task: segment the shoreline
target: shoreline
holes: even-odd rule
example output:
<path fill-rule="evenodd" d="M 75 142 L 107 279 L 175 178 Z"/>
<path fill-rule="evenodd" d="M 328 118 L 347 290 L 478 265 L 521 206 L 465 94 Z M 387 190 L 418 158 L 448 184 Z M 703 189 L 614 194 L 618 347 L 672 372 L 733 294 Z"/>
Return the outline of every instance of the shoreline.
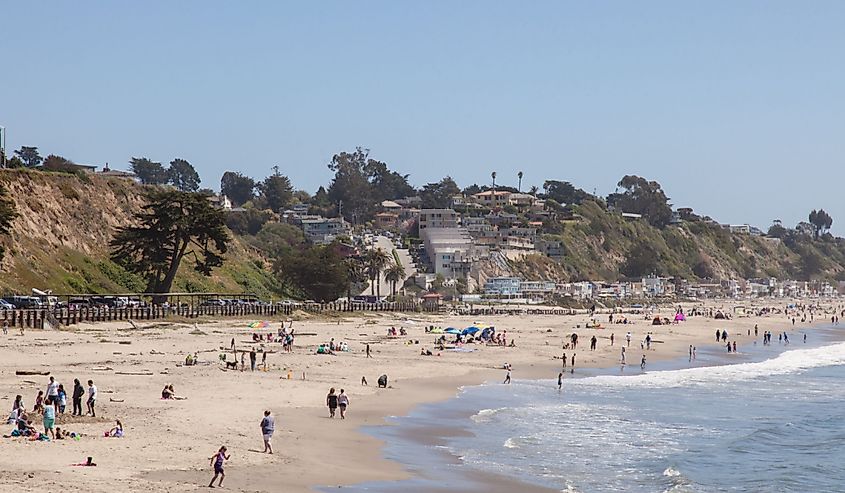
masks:
<path fill-rule="evenodd" d="M 225 443 L 234 457 L 227 467 L 226 487 L 235 491 L 308 491 L 381 481 L 394 481 L 414 477 L 414 470 L 385 456 L 385 442 L 367 432 L 368 427 L 394 427 L 391 417 L 406 416 L 419 406 L 452 399 L 461 387 L 501 381 L 504 362 L 513 365 L 513 379 L 554 379 L 560 370 L 561 342 L 574 331 L 580 335 L 576 369 L 616 367 L 619 344 L 629 329 L 633 334 L 629 358 L 639 372 L 639 340 L 649 331 L 660 341 L 648 354 L 649 363 L 685 356 L 689 344 L 715 347 L 713 329 L 725 326 L 742 347 L 754 338 L 746 335 L 756 322 L 769 331 L 788 327 L 782 314 L 723 321 L 694 316 L 680 325 L 652 326 L 644 316 L 627 325 L 612 324 L 605 329 L 583 329 L 589 315 L 488 317 L 482 322 L 507 332 L 517 347 L 466 346 L 474 351 L 443 351 L 432 357 L 420 356 L 421 348 L 430 348 L 435 336 L 424 332 L 424 327 L 482 325 L 476 318 L 442 315 L 377 314 L 364 317 L 294 321 L 298 335 L 293 354 L 282 353 L 277 346 L 269 344 L 268 371 L 226 371 L 217 359 L 233 337 L 239 349 L 254 347 L 246 320 L 224 320 L 195 326 L 181 323 L 150 323 L 133 330 L 118 322 L 84 326 L 63 332 L 33 331 L 0 339 L 0 347 L 14 350 L 0 364 L 0 397 L 10 406 L 15 393 L 21 393 L 30 408 L 36 391 L 44 387 L 46 377 L 15 377 L 13 369 L 50 369 L 67 388 L 73 378 L 94 379 L 102 392 L 97 420 L 59 417 L 59 426 L 87 435 L 80 442 L 31 443 L 13 439 L 0 439 L 0 453 L 9 458 L 7 479 L 23 491 L 75 484 L 83 491 L 200 491 L 209 479 L 208 456 Z M 344 387 L 351 398 L 348 420 L 329 420 L 323 404 L 328 387 Z M 258 423 L 265 408 L 276 415 L 275 455 L 263 455 Z M 314 355 L 316 345 L 332 338 L 348 342 L 352 351 L 334 356 Z M 122 419 L 127 432 L 123 440 L 102 439 L 102 431 L 116 419 Z M 160 401 L 159 388 L 168 383 L 175 384 L 177 394 L 189 397 L 183 401 Z M 199 352 L 201 365 L 189 367 L 182 365 L 187 352 Z M 68 468 L 92 455 L 100 468 Z M 386 337 L 386 328 L 405 326 L 408 337 Z M 376 389 L 375 381 L 382 372 L 390 376 L 390 389 Z M 598 351 L 589 351 L 589 337 L 598 337 Z M 362 347 L 370 342 L 374 358 L 367 360 Z M 616 334 L 614 348 L 609 347 L 609 333 Z M 367 376 L 370 386 L 361 386 L 361 375 Z M 261 333 L 278 329 L 276 321 Z M 662 307 L 660 314 L 673 312 L 672 308 Z"/>
<path fill-rule="evenodd" d="M 433 474 L 441 481 L 447 476 L 450 485 L 456 482 L 464 485 L 459 491 L 476 492 L 508 492 L 517 487 L 523 492 L 550 493 L 560 490 L 537 481 L 489 472 L 469 466 L 463 467 L 463 458 L 445 448 L 449 438 L 474 436 L 470 420 L 485 408 L 479 405 L 478 392 L 489 385 L 500 386 L 496 383 L 482 382 L 471 386 L 473 392 L 464 392 L 465 387 L 458 388 L 455 396 L 447 402 L 429 402 L 420 404 L 409 414 L 393 418 L 387 425 L 369 426 L 364 432 L 385 441 L 385 456 L 388 460 L 400 462 L 410 469 L 410 456 L 416 464 L 413 477 L 391 481 L 371 481 L 358 485 L 351 485 L 353 492 L 363 491 L 388 492 L 398 489 L 410 493 L 421 493 L 431 491 L 441 491 L 434 483 Z M 832 332 L 837 328 L 828 324 L 814 327 L 802 327 L 824 336 L 822 342 L 815 341 L 809 347 L 796 341 L 790 345 L 778 345 L 774 354 L 764 355 L 765 346 L 756 346 L 739 361 L 733 360 L 730 354 L 707 350 L 707 363 L 689 366 L 685 357 L 660 358 L 653 372 L 683 370 L 689 368 L 709 368 L 761 362 L 775 358 L 791 350 L 820 348 L 845 341 L 845 334 Z M 588 375 L 579 375 L 573 378 L 588 378 L 601 375 L 615 375 L 612 367 L 591 367 Z M 446 413 L 447 426 L 432 422 L 432 416 Z M 457 401 L 472 393 L 476 404 L 462 404 Z M 554 379 L 532 379 L 522 379 L 527 382 L 548 381 L 553 389 Z M 419 463 L 435 468 L 433 472 L 425 470 Z M 330 487 L 322 487 L 317 491 L 328 492 Z M 442 491 L 455 491 L 444 487 Z M 464 424 L 454 424 L 462 420 Z"/>

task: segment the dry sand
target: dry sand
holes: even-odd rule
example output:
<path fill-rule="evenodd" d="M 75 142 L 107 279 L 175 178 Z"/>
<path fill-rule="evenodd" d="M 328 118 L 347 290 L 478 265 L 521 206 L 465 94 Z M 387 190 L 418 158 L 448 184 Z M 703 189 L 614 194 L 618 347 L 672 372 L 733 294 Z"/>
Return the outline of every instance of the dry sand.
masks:
<path fill-rule="evenodd" d="M 316 486 L 331 486 L 408 477 L 401 465 L 382 459 L 379 441 L 358 431 L 358 427 L 383 423 L 385 417 L 406 414 L 414 405 L 451 398 L 460 386 L 502 379 L 506 362 L 513 366 L 513 378 L 556 378 L 561 365 L 562 345 L 574 331 L 579 334 L 576 367 L 602 367 L 618 364 L 620 347 L 628 330 L 633 334 L 627 362 L 637 366 L 643 352 L 638 345 L 649 331 L 657 341 L 647 353 L 649 361 L 686 356 L 689 345 L 715 345 L 715 328 L 726 328 L 740 348 L 753 342 L 753 327 L 780 332 L 791 326 L 784 314 L 719 320 L 697 316 L 679 325 L 655 326 L 643 315 L 627 315 L 631 325 L 607 325 L 607 314 L 596 315 L 604 329 L 584 329 L 590 316 L 501 316 L 480 319 L 439 315 L 370 314 L 344 318 L 294 321 L 297 334 L 295 352 L 284 355 L 279 344 L 269 344 L 268 371 L 225 371 L 217 358 L 234 336 L 238 348 L 252 348 L 250 321 L 227 320 L 210 323 L 139 323 L 136 330 L 124 322 L 83 325 L 59 332 L 28 331 L 22 337 L 15 329 L 0 338 L 0 409 L 8 414 L 16 394 L 22 394 L 28 410 L 32 408 L 38 390 L 46 387 L 48 376 L 15 376 L 15 370 L 49 370 L 71 395 L 74 378 L 94 380 L 100 392 L 96 417 L 71 418 L 70 405 L 56 426 L 86 435 L 80 440 L 35 442 L 20 438 L 0 438 L 0 491 L 58 490 L 96 492 L 135 491 L 158 492 L 204 490 L 212 474 L 208 459 L 225 443 L 231 454 L 224 486 L 231 491 L 311 491 Z M 473 352 L 434 351 L 434 337 L 423 330 L 428 325 L 464 327 L 478 322 L 496 327 L 515 340 L 516 348 L 469 345 Z M 345 388 L 351 399 L 347 420 L 329 419 L 324 399 L 329 388 Z M 276 415 L 275 455 L 264 455 L 259 423 L 266 408 Z M 314 355 L 317 344 L 332 339 L 349 342 L 351 351 L 332 355 Z M 124 438 L 102 437 L 118 418 L 127 430 Z M 188 400 L 160 400 L 163 385 L 173 383 L 177 394 Z M 386 338 L 387 327 L 407 328 L 408 337 Z M 187 352 L 199 351 L 200 365 L 183 366 Z M 381 373 L 390 376 L 389 389 L 377 389 L 376 380 Z M 91 455 L 98 467 L 73 467 Z M 597 352 L 588 350 L 591 335 L 599 337 Z M 373 359 L 364 358 L 364 343 L 371 342 Z M 419 356 L 423 347 L 436 352 L 434 357 Z M 659 312 L 669 318 L 675 311 L 668 306 Z M 787 303 L 779 301 L 758 305 L 782 307 Z M 816 325 L 825 324 L 825 315 L 817 314 Z M 617 339 L 613 348 L 608 345 L 611 332 Z M 41 427 L 40 416 L 34 415 L 34 425 Z M 122 375 L 115 372 L 148 373 L 143 375 Z M 369 386 L 361 386 L 361 376 L 368 378 Z M 279 320 L 273 322 L 272 331 L 279 330 Z M 8 434 L 13 427 L 7 424 L 2 433 Z"/>

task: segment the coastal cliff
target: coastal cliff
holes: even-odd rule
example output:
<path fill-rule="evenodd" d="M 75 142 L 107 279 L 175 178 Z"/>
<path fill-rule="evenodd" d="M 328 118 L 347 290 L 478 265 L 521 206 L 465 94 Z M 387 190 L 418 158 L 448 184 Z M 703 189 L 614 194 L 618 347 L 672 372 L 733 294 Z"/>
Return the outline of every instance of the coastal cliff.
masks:
<path fill-rule="evenodd" d="M 130 180 L 86 174 L 54 173 L 16 169 L 0 171 L 0 183 L 4 186 L 18 213 L 9 235 L 1 240 L 6 250 L 1 266 L 0 285 L 1 292 L 28 294 L 31 288 L 50 289 L 57 293 L 139 292 L 145 289 L 145 281 L 109 260 L 109 243 L 116 228 L 131 223 L 133 215 L 145 204 L 142 195 L 145 187 Z M 268 270 L 264 259 L 235 236 L 223 266 L 206 278 L 183 265 L 174 285 L 174 291 L 215 291 L 237 293 L 249 290 L 267 296 L 275 292 L 275 282 Z"/>

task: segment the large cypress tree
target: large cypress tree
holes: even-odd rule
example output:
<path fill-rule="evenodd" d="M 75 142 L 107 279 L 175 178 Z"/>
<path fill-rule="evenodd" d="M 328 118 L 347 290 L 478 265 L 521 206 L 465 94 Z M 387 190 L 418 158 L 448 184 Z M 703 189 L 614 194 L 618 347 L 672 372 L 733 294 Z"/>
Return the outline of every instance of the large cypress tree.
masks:
<path fill-rule="evenodd" d="M 111 241 L 112 259 L 130 271 L 144 276 L 148 283 L 148 293 L 166 293 L 170 291 L 180 264 L 187 257 L 191 259 L 194 270 L 208 276 L 213 269 L 222 265 L 230 238 L 225 227 L 224 213 L 210 204 L 208 194 L 161 189 L 147 191 L 147 203 L 141 212 L 134 215 L 138 225 L 119 228 Z M 164 301 L 160 298 L 156 302 Z"/>

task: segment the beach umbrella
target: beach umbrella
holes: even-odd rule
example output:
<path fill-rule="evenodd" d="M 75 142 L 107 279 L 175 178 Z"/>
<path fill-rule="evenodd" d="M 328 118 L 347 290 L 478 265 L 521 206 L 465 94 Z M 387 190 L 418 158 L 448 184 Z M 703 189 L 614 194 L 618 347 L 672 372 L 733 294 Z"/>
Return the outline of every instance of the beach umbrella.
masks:
<path fill-rule="evenodd" d="M 457 335 L 461 334 L 461 331 L 458 329 L 451 327 L 448 328 L 444 330 L 446 331 L 443 332 L 450 334 Z"/>
<path fill-rule="evenodd" d="M 480 331 L 481 329 L 477 327 L 472 326 L 463 330 L 462 333 L 464 335 L 472 335 Z"/>
<path fill-rule="evenodd" d="M 248 325 L 249 328 L 266 328 L 271 326 L 270 322 L 266 321 L 255 321 L 257 322 L 253 322 Z"/>

